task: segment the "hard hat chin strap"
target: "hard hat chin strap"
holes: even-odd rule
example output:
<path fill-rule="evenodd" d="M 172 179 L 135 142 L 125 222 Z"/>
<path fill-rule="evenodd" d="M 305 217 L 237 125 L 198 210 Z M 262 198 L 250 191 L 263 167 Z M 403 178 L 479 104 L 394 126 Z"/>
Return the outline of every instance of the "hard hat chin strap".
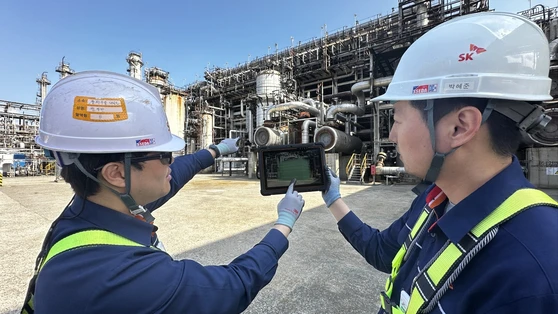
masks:
<path fill-rule="evenodd" d="M 126 206 L 130 212 L 133 216 L 139 215 L 143 217 L 147 221 L 145 222 L 151 223 L 154 219 L 150 212 L 142 206 L 137 204 L 130 194 L 131 188 L 131 163 L 132 153 L 125 153 L 125 158 L 124 162 L 125 168 L 125 185 L 126 193 L 120 193 L 110 187 L 106 184 L 100 181 L 86 170 L 81 163 L 78 158 L 80 154 L 69 154 L 72 161 L 77 167 L 81 172 L 89 178 L 102 185 L 119 197 Z"/>
<path fill-rule="evenodd" d="M 131 163 L 132 153 L 125 153 L 125 184 L 126 192 L 123 194 L 111 189 L 115 193 L 117 194 L 133 215 L 140 215 L 145 219 L 148 224 L 154 221 L 154 218 L 149 211 L 142 206 L 137 204 L 130 194 L 131 190 Z"/>
<path fill-rule="evenodd" d="M 446 153 L 437 152 L 436 147 L 435 125 L 433 113 L 434 109 L 434 100 L 427 100 L 427 104 L 424 110 L 427 112 L 427 125 L 429 132 L 432 147 L 434 154 L 431 164 L 424 179 L 416 186 L 412 190 L 415 194 L 419 195 L 426 190 L 429 186 L 433 184 L 438 177 L 446 157 L 455 151 L 459 146 L 452 149 Z M 489 101 L 482 114 L 482 120 L 481 124 L 486 122 L 486 121 L 492 112 L 494 107 Z"/>

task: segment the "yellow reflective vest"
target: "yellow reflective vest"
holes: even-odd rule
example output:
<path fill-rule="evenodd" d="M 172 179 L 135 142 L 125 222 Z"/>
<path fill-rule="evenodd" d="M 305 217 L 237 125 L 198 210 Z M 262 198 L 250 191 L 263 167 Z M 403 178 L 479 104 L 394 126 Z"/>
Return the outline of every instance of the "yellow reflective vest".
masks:
<path fill-rule="evenodd" d="M 404 314 L 427 313 L 432 310 L 439 300 L 466 265 L 484 246 L 494 238 L 498 230 L 498 226 L 527 209 L 538 206 L 550 206 L 558 208 L 558 203 L 544 192 L 536 189 L 525 188 L 518 190 L 508 198 L 488 216 L 478 224 L 458 243 L 447 242 L 427 264 L 425 268 L 414 278 L 411 290 L 410 300 L 406 309 L 402 308 L 390 300 L 393 290 L 393 284 L 401 266 L 419 237 L 426 228 L 426 223 L 433 210 L 426 205 L 392 262 L 392 271 L 380 296 L 382 309 L 389 314 Z"/>

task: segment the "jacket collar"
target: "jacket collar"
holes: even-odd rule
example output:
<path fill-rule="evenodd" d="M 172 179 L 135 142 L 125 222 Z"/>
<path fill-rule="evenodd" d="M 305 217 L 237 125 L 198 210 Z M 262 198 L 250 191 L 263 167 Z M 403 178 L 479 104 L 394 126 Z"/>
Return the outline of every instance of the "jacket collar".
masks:
<path fill-rule="evenodd" d="M 436 224 L 453 243 L 457 243 L 471 230 L 517 190 L 526 187 L 532 188 L 533 186 L 525 177 L 519 162 L 514 155 L 512 163 L 498 174 L 457 204 L 440 218 Z M 441 206 L 445 206 L 446 202 L 438 204 L 437 213 L 443 213 Z M 431 189 L 429 195 L 437 190 L 436 187 Z"/>
<path fill-rule="evenodd" d="M 78 215 L 79 218 L 88 222 L 98 228 L 117 234 L 140 244 L 147 246 L 151 246 L 151 233 L 156 230 L 155 226 L 130 215 L 127 215 L 111 209 L 83 199 L 76 195 L 73 202 L 65 211 L 64 216 L 73 216 Z"/>

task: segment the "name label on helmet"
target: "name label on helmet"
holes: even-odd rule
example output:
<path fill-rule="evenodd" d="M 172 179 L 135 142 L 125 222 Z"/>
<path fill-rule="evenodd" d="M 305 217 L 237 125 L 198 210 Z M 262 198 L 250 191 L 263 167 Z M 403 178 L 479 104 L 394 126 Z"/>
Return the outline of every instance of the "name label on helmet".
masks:
<path fill-rule="evenodd" d="M 128 117 L 124 98 L 99 98 L 83 96 L 76 96 L 74 100 L 73 112 L 72 115 L 74 119 L 92 122 L 112 122 L 126 120 L 128 119 Z"/>
<path fill-rule="evenodd" d="M 462 92 L 471 91 L 475 89 L 475 81 L 471 80 L 467 80 L 469 81 L 458 81 L 446 82 L 444 85 L 444 93 L 453 92 Z"/>

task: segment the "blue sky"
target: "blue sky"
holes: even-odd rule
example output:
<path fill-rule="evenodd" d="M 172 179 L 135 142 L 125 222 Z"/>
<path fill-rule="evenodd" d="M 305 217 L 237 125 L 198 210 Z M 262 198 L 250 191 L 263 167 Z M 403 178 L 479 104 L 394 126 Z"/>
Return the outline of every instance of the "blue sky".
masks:
<path fill-rule="evenodd" d="M 45 70 L 53 84 L 60 78 L 55 70 L 63 56 L 74 71 L 103 70 L 126 73 L 126 56 L 132 50 L 142 52 L 145 67 L 157 66 L 169 72 L 173 83 L 178 86 L 183 86 L 202 77 L 206 65 L 232 66 L 252 58 L 266 55 L 269 47 L 274 51 L 276 42 L 280 50 L 291 45 L 291 35 L 296 43 L 309 40 L 314 37 L 321 37 L 324 23 L 330 33 L 345 26 L 353 26 L 355 19 L 363 21 L 380 14 L 390 13 L 392 7 L 397 7 L 398 0 L 297 0 L 266 1 L 262 0 L 239 0 L 235 1 L 217 0 L 192 1 L 102 0 L 91 1 L 73 0 L 46 1 L 42 0 L 3 0 L 0 12 L 0 41 L 0 99 L 34 104 L 37 90 L 36 78 Z M 529 0 L 490 0 L 490 7 L 499 11 L 515 12 L 529 8 Z M 558 6 L 558 0 L 533 0 L 532 4 Z"/>

